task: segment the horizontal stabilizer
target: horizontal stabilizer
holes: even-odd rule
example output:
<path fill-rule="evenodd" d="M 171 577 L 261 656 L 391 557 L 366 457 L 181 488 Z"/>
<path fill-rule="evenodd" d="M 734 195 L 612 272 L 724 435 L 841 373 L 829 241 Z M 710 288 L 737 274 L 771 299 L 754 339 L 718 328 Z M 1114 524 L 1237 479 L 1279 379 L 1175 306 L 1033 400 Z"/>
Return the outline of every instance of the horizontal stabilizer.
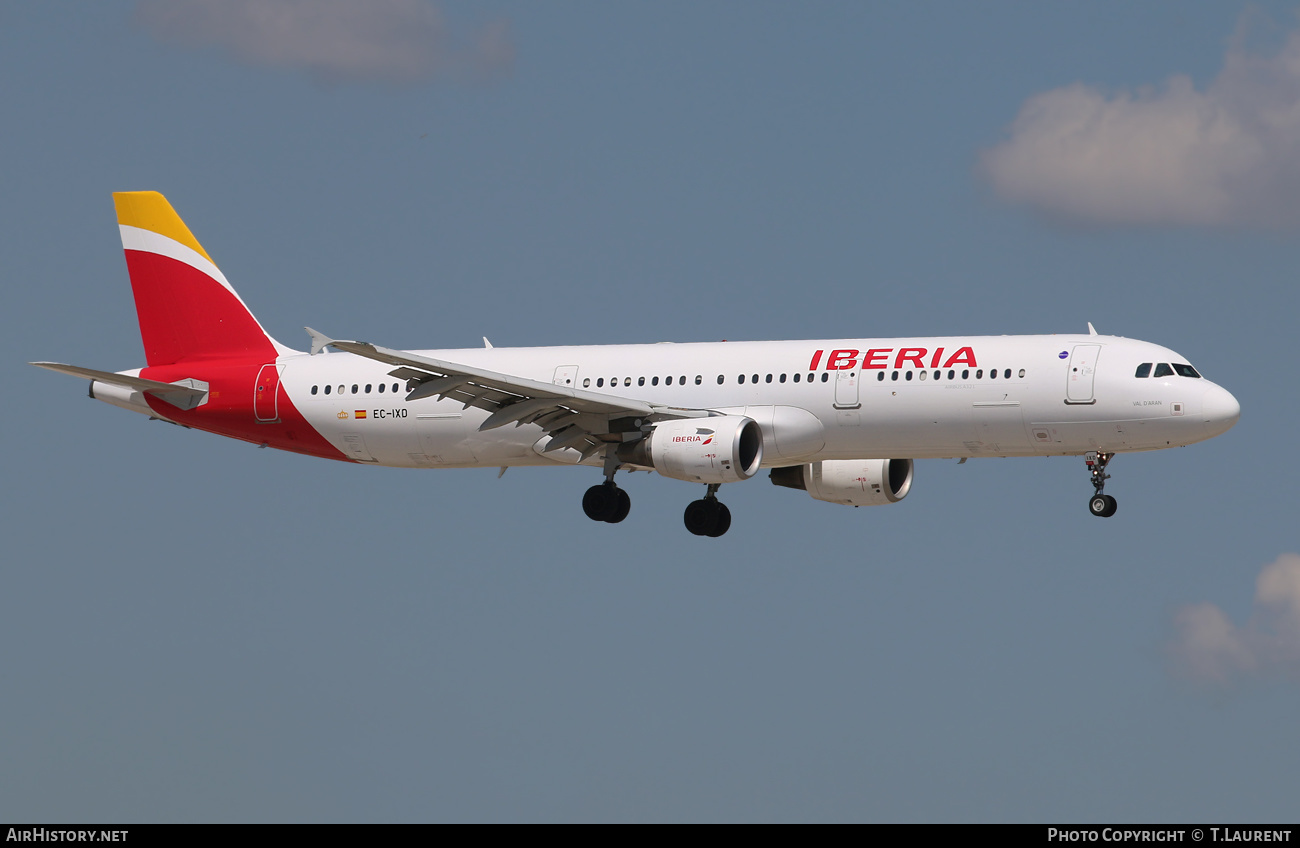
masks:
<path fill-rule="evenodd" d="M 169 383 L 60 363 L 44 362 L 31 362 L 29 364 L 52 371 L 108 384 L 126 387 L 154 396 L 181 409 L 192 409 L 207 401 L 208 391 L 207 383 L 194 380 L 186 380 L 175 383 Z"/>

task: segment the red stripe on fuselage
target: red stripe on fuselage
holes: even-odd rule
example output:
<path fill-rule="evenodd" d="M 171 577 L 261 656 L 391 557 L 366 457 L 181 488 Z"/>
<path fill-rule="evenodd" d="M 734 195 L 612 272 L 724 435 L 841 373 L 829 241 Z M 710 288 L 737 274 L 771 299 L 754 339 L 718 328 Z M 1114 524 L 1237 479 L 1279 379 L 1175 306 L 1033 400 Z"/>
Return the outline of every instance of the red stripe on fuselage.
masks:
<path fill-rule="evenodd" d="M 302 454 L 350 462 L 355 461 L 330 444 L 300 413 L 280 385 L 277 411 L 279 420 L 269 423 L 258 422 L 254 411 L 254 399 L 258 376 L 263 365 L 275 363 L 273 357 L 268 361 L 202 361 L 144 368 L 141 373 L 141 378 L 166 382 L 193 379 L 209 383 L 208 402 L 191 410 L 181 410 L 153 396 L 145 395 L 150 407 L 166 418 L 196 429 Z"/>

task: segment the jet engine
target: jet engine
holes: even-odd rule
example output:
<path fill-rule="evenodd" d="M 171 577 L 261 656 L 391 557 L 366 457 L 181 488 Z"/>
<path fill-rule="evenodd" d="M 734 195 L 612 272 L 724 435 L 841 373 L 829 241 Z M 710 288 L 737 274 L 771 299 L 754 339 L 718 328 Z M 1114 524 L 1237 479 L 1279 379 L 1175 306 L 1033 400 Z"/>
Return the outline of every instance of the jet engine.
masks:
<path fill-rule="evenodd" d="M 771 469 L 771 480 L 776 485 L 807 491 L 815 499 L 844 505 L 865 506 L 883 505 L 900 501 L 908 494 L 913 479 L 913 461 L 909 459 L 869 459 L 865 460 L 829 460 L 802 465 Z"/>
<path fill-rule="evenodd" d="M 652 468 L 663 476 L 686 481 L 710 484 L 732 483 L 748 479 L 759 471 L 763 455 L 762 432 L 757 422 L 745 416 L 721 416 L 717 417 L 672 420 L 659 423 L 641 440 L 620 446 L 617 457 L 625 462 Z"/>

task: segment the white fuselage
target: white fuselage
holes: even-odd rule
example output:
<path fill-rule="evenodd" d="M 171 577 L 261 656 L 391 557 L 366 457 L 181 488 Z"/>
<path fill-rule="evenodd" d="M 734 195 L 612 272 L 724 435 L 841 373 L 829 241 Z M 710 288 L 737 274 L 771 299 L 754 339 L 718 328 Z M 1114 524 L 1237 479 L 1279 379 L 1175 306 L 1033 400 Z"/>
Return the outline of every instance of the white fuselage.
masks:
<path fill-rule="evenodd" d="M 764 429 L 764 467 L 838 459 L 1056 455 L 1151 450 L 1199 442 L 1229 429 L 1240 411 L 1234 398 L 1218 385 L 1196 376 L 1135 377 L 1141 363 L 1187 363 L 1181 355 L 1157 345 L 1110 335 L 1025 336 L 701 343 L 419 351 L 414 353 L 539 381 L 661 405 L 748 416 Z M 383 363 L 340 352 L 280 357 L 280 388 L 320 434 L 350 459 L 390 466 L 433 467 L 552 465 L 578 462 L 578 452 L 564 449 L 543 456 L 536 447 L 546 434 L 534 424 L 479 431 L 489 413 L 448 399 L 405 400 L 406 387 Z"/>

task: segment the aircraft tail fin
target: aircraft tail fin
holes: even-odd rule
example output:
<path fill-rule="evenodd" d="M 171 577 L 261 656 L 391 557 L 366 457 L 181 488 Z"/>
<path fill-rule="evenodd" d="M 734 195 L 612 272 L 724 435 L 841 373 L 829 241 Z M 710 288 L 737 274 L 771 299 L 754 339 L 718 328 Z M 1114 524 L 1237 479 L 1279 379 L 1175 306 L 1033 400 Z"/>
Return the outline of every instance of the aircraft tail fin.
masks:
<path fill-rule="evenodd" d="M 247 358 L 270 362 L 281 354 L 293 352 L 268 335 L 167 200 L 158 192 L 126 192 L 113 195 L 148 366 L 159 366 L 190 360 L 226 358 Z"/>

